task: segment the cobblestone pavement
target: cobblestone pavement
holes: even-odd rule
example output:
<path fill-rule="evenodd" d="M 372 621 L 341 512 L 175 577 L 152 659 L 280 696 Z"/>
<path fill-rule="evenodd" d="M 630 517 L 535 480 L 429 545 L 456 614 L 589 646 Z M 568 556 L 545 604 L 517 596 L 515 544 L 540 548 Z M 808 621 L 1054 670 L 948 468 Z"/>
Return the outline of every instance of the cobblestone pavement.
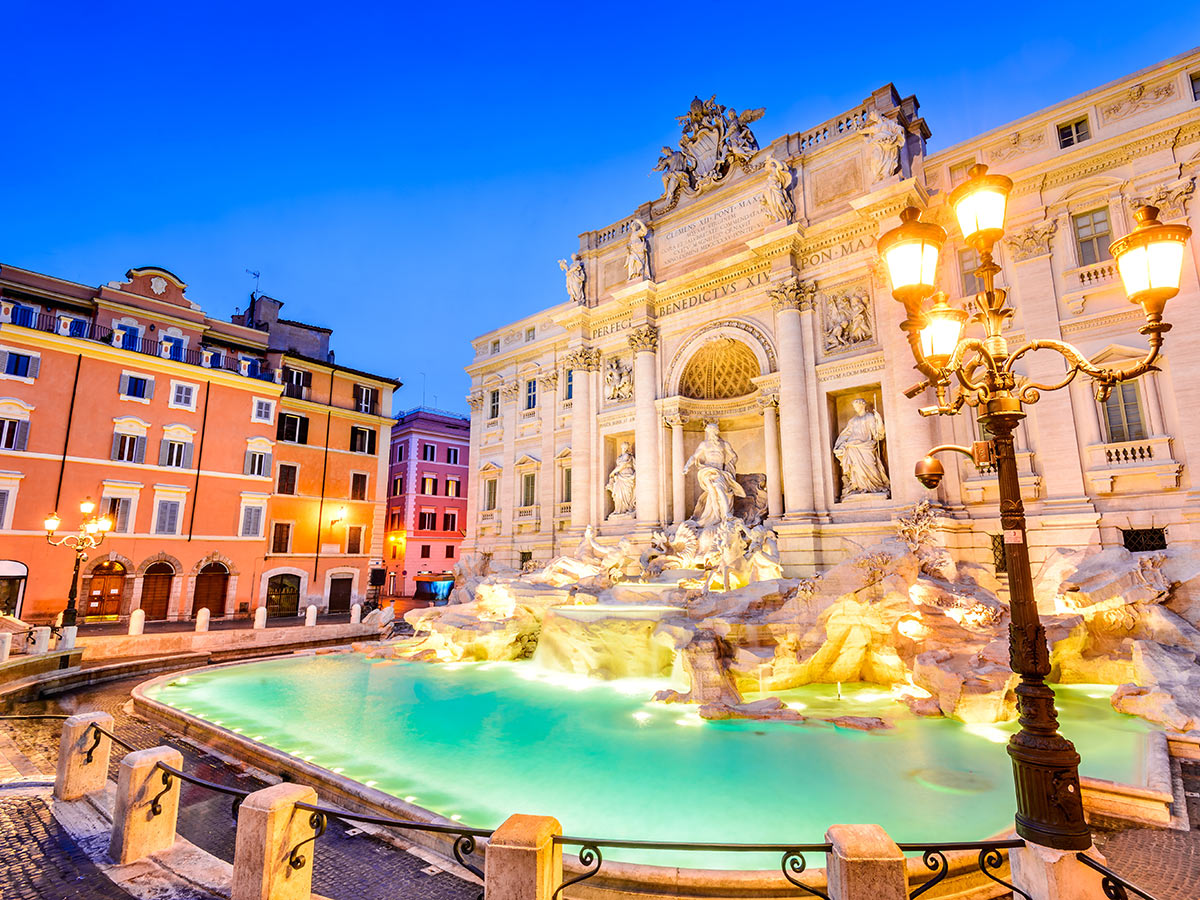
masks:
<path fill-rule="evenodd" d="M 394 900 L 397 896 L 434 900 L 477 900 L 483 887 L 438 868 L 427 861 L 334 819 L 317 843 L 314 859 L 313 891 L 335 900 Z M 138 679 L 102 685 L 49 701 L 21 704 L 13 714 L 70 713 L 102 709 L 114 715 L 116 734 L 138 748 L 165 745 L 181 750 L 185 771 L 204 779 L 250 792 L 267 785 L 222 759 L 203 751 L 148 722 L 128 715 L 123 709 Z M 189 841 L 229 863 L 233 860 L 235 829 L 230 798 L 188 783 L 182 787 L 178 832 Z M 52 778 L 57 758 L 58 726 L 57 722 L 5 722 L 0 734 L 7 733 L 13 745 L 44 774 Z M 7 837 L 14 832 L 3 815 L 16 816 L 0 791 L 0 872 L 8 873 L 10 854 L 20 865 L 36 868 L 42 845 L 33 843 Z M 127 897 L 94 867 L 79 869 L 82 888 L 76 893 L 13 893 L 12 898 L 73 897 Z M 70 838 L 50 820 L 46 808 L 42 832 L 50 835 L 59 852 L 83 857 Z M 110 777 L 115 779 L 121 754 L 115 752 L 110 762 Z M 0 879 L 0 900 L 10 900 L 6 879 Z M 60 865 L 52 854 L 43 865 L 48 870 Z M 101 883 L 114 893 L 103 893 Z"/>
<path fill-rule="evenodd" d="M 1182 831 L 1152 828 L 1124 828 L 1099 830 L 1095 836 L 1095 843 L 1108 862 L 1108 867 L 1125 879 L 1160 900 L 1197 900 L 1200 896 L 1200 763 L 1184 761 L 1181 767 L 1188 814 L 1192 830 Z"/>
<path fill-rule="evenodd" d="M 0 788 L 0 899 L 5 900 L 65 900 L 69 898 L 87 898 L 91 900 L 132 900 L 129 894 L 112 883 L 87 857 L 54 819 L 46 801 L 39 797 L 12 795 Z"/>

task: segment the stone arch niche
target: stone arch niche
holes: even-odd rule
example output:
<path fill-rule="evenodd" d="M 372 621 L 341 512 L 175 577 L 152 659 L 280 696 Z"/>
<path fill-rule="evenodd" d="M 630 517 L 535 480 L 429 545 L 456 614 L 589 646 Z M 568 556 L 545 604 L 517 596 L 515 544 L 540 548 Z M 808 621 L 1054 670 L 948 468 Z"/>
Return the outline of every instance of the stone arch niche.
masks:
<path fill-rule="evenodd" d="M 777 378 L 775 349 L 769 337 L 755 324 L 739 320 L 725 320 L 710 324 L 697 332 L 680 347 L 668 367 L 667 398 L 660 406 L 672 433 L 667 445 L 671 447 L 676 426 L 682 430 L 682 457 L 672 459 L 673 466 L 689 458 L 703 438 L 705 422 L 715 421 L 738 455 L 737 471 L 740 479 L 766 475 L 767 467 L 762 400 L 765 391 Z M 691 515 L 697 499 L 697 488 L 693 474 L 683 476 L 672 468 L 672 507 L 682 493 L 682 511 L 672 508 L 672 517 L 676 522 Z"/>

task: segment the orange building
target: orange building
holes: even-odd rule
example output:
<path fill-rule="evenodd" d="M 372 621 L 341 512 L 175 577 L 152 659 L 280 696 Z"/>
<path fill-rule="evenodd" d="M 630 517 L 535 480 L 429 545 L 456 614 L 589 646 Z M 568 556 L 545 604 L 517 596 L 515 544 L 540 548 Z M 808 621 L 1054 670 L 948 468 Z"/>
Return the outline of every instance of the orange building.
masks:
<path fill-rule="evenodd" d="M 383 477 L 377 448 L 389 432 L 392 381 L 302 356 L 323 347 L 328 360 L 329 330 L 247 313 L 229 322 L 210 318 L 184 294 L 186 285 L 164 268 L 132 269 L 126 281 L 93 288 L 6 266 L 0 268 L 0 611 L 31 621 L 51 621 L 65 606 L 72 573 L 72 553 L 47 543 L 42 519 L 57 509 L 64 533 L 76 526 L 78 502 L 92 496 L 115 527 L 82 567 L 78 606 L 80 617 L 123 617 L 140 607 L 148 619 L 187 618 L 206 606 L 214 617 L 247 615 L 264 603 L 274 614 L 294 614 L 310 604 L 336 607 L 365 597 L 371 561 L 382 558 Z M 259 298 L 260 308 L 277 313 L 280 302 Z M 316 387 L 295 388 L 295 379 L 318 379 Z M 371 400 L 364 412 L 355 407 L 359 396 Z"/>

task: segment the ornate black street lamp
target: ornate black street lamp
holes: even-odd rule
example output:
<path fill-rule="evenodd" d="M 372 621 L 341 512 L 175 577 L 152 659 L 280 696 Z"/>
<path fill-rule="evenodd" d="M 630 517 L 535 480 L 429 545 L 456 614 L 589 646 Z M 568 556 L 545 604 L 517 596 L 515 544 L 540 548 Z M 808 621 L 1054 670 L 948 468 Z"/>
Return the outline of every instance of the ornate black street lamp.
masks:
<path fill-rule="evenodd" d="M 1110 245 L 1129 299 L 1143 308 L 1146 322 L 1140 329 L 1150 344 L 1144 359 L 1130 369 L 1115 370 L 1098 367 L 1071 344 L 1057 340 L 1031 340 L 1011 352 L 1001 330 L 1013 313 L 1004 290 L 994 286 L 999 268 L 991 252 L 1004 231 L 1004 216 L 1012 181 L 977 164 L 949 197 L 966 243 L 975 248 L 981 262 L 975 273 L 984 286 L 974 299 L 974 315 L 951 306 L 934 285 L 937 260 L 947 234 L 939 225 L 920 222 L 917 208 L 903 210 L 900 226 L 881 236 L 878 246 L 890 274 L 894 298 L 903 304 L 908 315 L 902 325 L 924 381 L 905 392 L 911 398 L 932 386 L 938 403 L 920 410 L 921 415 L 956 415 L 964 405 L 979 408 L 978 418 L 993 439 L 970 447 L 935 447 L 916 467 L 917 478 L 930 489 L 939 483 L 945 468 L 932 454 L 948 450 L 969 454 L 978 462 L 993 462 L 998 472 L 1001 520 L 1010 584 L 1010 665 L 1021 679 L 1016 689 L 1020 729 L 1009 741 L 1017 798 L 1016 831 L 1029 841 L 1056 849 L 1079 850 L 1091 846 L 1091 835 L 1084 818 L 1078 773 L 1079 756 L 1071 742 L 1058 733 L 1054 694 L 1044 681 L 1051 671 L 1046 635 L 1037 612 L 1026 540 L 1026 525 L 1014 451 L 1013 431 L 1024 417 L 1023 404 L 1037 403 L 1042 392 L 1064 388 L 1081 372 L 1095 382 L 1097 398 L 1103 403 L 1115 385 L 1154 370 L 1168 324 L 1161 318 L 1166 302 L 1178 293 L 1185 244 L 1192 232 L 1187 226 L 1159 223 L 1154 206 L 1137 209 L 1135 230 Z M 1063 356 L 1068 369 L 1062 379 L 1052 384 L 1034 383 L 1013 370 L 1026 353 L 1049 349 Z M 982 337 L 963 336 L 968 320 L 982 329 Z"/>
<path fill-rule="evenodd" d="M 82 520 L 78 534 L 64 536 L 55 540 L 55 533 L 62 522 L 56 511 L 47 517 L 44 523 L 48 542 L 54 546 L 67 546 L 75 551 L 74 569 L 66 607 L 63 614 L 62 623 L 63 628 L 76 626 L 77 620 L 76 602 L 80 564 L 88 558 L 87 551 L 99 546 L 114 524 L 108 516 L 96 516 L 96 504 L 89 496 L 79 506 Z"/>

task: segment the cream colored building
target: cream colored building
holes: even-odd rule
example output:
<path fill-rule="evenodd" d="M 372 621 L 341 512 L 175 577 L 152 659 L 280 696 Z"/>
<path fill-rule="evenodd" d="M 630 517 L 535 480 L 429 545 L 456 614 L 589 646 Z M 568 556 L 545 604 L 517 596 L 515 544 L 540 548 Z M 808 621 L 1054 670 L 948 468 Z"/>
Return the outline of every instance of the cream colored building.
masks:
<path fill-rule="evenodd" d="M 996 477 L 961 457 L 933 495 L 912 478 L 913 464 L 933 445 L 979 439 L 974 416 L 921 418 L 932 396 L 905 397 L 904 390 L 919 381 L 874 244 L 910 203 L 951 233 L 940 263 L 940 285 L 959 305 L 974 292 L 974 251 L 964 248 L 945 196 L 979 162 L 1014 179 L 999 277 L 1017 311 L 1009 331 L 1010 344 L 1034 337 L 1064 339 L 1115 368 L 1144 355 L 1143 312 L 1127 301 L 1106 245 L 1132 228 L 1134 206 L 1151 200 L 1166 221 L 1188 220 L 1200 171 L 1200 53 L 1196 50 L 936 153 L 925 151 L 930 132 L 915 100 L 886 85 L 855 107 L 809 130 L 780 136 L 757 151 L 747 126 L 755 117 L 696 100 L 684 125 L 679 155 L 664 155 L 664 193 L 624 218 L 581 236 L 582 302 L 569 300 L 473 340 L 468 552 L 487 552 L 500 562 L 543 561 L 574 547 L 584 527 L 640 539 L 691 514 L 697 486 L 681 470 L 711 419 L 739 453 L 738 474 L 765 476 L 765 499 L 789 575 L 821 570 L 891 529 L 896 512 L 929 495 L 949 519 L 945 541 L 965 557 L 991 565 L 999 521 Z M 1041 398 L 1017 433 L 1035 566 L 1051 547 L 1200 543 L 1200 240 L 1192 240 L 1180 294 L 1166 309 L 1173 324 L 1159 372 L 1118 390 L 1100 405 L 1083 379 Z M 841 473 L 832 449 L 859 396 L 880 413 L 887 431 L 879 450 L 890 472 L 891 493 L 841 497 Z M 605 485 L 623 441 L 636 452 L 636 516 L 616 516 Z M 1065 370 L 1060 356 L 1036 352 L 1026 357 L 1024 374 L 1054 382 Z M 640 222 L 647 227 L 648 266 L 640 264 Z"/>

